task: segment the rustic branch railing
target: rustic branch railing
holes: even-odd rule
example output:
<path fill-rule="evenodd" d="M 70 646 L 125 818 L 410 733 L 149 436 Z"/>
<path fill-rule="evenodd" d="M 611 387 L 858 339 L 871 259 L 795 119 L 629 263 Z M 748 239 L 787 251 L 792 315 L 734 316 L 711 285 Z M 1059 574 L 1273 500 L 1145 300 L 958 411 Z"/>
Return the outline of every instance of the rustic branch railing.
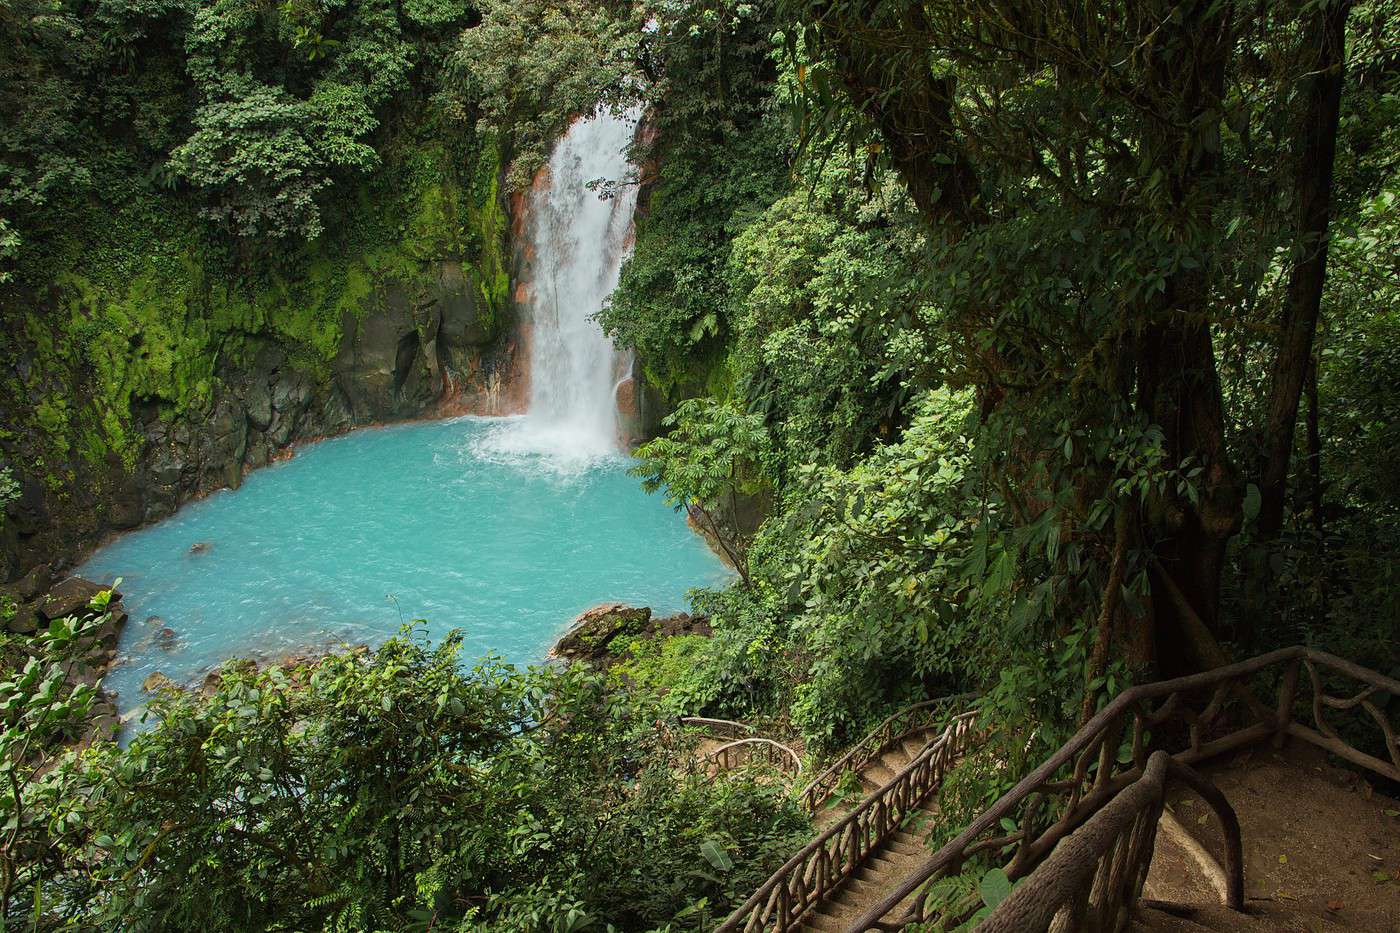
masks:
<path fill-rule="evenodd" d="M 702 767 L 712 767 L 720 771 L 755 765 L 773 767 L 793 779 L 800 775 L 802 769 L 801 758 L 794 750 L 773 740 L 760 737 L 748 737 L 732 741 L 703 756 L 700 761 Z"/>
<path fill-rule="evenodd" d="M 932 732 L 942 726 L 949 706 L 955 703 L 967 704 L 976 697 L 970 693 L 932 699 L 908 707 L 888 717 L 808 784 L 800 793 L 800 804 L 809 812 L 815 813 L 832 795 L 847 771 L 858 772 L 890 748 L 916 734 Z"/>
<path fill-rule="evenodd" d="M 1048 933 L 1053 930 L 1089 933 L 1113 933 L 1126 927 L 1146 877 L 1170 779 L 1175 778 L 1200 791 L 1216 813 L 1226 836 L 1227 907 L 1243 909 L 1243 875 L 1239 825 L 1233 810 L 1218 789 L 1162 750 L 1149 757 L 1143 776 L 1123 790 L 1068 837 L 977 927 L 978 933 Z"/>
<path fill-rule="evenodd" d="M 718 933 L 769 931 L 784 933 L 796 929 L 806 915 L 860 867 L 864 860 L 901 826 L 904 820 L 929 794 L 935 791 L 975 734 L 976 711 L 957 715 L 945 728 L 941 736 L 923 749 L 894 779 L 863 801 L 853 812 L 821 834 L 785 864 L 718 928 Z"/>
<path fill-rule="evenodd" d="M 753 726 L 745 723 L 729 720 L 690 716 L 681 718 L 680 722 L 683 726 L 700 729 L 719 737 L 726 737 L 735 739 L 752 735 L 755 730 Z"/>
<path fill-rule="evenodd" d="M 1377 701 L 1383 696 L 1400 696 L 1400 682 L 1324 652 L 1297 646 L 1187 677 L 1136 686 L 1115 697 L 1058 751 L 983 812 L 967 828 L 851 926 L 853 930 L 899 930 L 911 924 L 938 921 L 952 927 L 967 917 L 966 905 L 928 904 L 927 885 L 959 872 L 974 857 L 982 853 L 1003 864 L 1011 880 L 1026 877 L 1049 856 L 1056 846 L 1114 799 L 1122 789 L 1144 777 L 1154 731 L 1185 730 L 1185 746 L 1171 756 L 1179 764 L 1191 764 L 1271 739 L 1280 746 L 1287 737 L 1299 738 L 1392 780 L 1400 780 L 1400 751 L 1395 728 Z M 1378 728 L 1388 762 L 1346 742 L 1326 717 L 1332 712 L 1365 712 Z M 1300 673 L 1306 670 L 1311 691 L 1312 727 L 1294 719 Z M 1270 705 L 1254 694 L 1250 682 L 1264 672 L 1280 673 L 1278 690 Z M 1323 676 L 1354 682 L 1345 696 L 1329 695 Z M 900 906 L 921 890 L 908 909 Z"/>

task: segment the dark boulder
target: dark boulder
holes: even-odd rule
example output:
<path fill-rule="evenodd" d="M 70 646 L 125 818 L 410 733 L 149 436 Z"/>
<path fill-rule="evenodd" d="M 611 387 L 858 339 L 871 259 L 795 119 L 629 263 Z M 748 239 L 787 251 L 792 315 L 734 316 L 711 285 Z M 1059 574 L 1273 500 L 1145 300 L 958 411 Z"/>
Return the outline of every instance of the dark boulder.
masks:
<path fill-rule="evenodd" d="M 36 598 L 47 591 L 52 584 L 52 576 L 48 565 L 41 563 L 32 568 L 16 582 L 16 594 L 21 601 L 27 602 Z"/>
<path fill-rule="evenodd" d="M 143 521 L 146 507 L 143 487 L 137 476 L 124 476 L 116 485 L 109 501 L 108 522 L 114 529 L 124 530 L 136 527 Z"/>
<path fill-rule="evenodd" d="M 20 484 L 20 494 L 18 498 L 9 503 L 7 508 L 8 522 L 20 535 L 30 535 L 38 533 L 48 525 L 51 518 L 47 508 L 44 486 L 34 477 L 24 477 Z"/>
<path fill-rule="evenodd" d="M 280 374 L 272 392 L 272 406 L 278 412 L 299 414 L 308 408 L 314 395 L 314 390 L 308 378 L 300 372 L 284 372 Z"/>
<path fill-rule="evenodd" d="M 672 615 L 653 617 L 646 633 L 653 637 L 664 638 L 682 636 L 710 636 L 712 632 L 709 617 L 705 615 L 693 615 L 683 612 L 679 612 Z"/>
<path fill-rule="evenodd" d="M 494 336 L 490 318 L 481 307 L 478 284 L 474 273 L 465 270 L 459 261 L 443 261 L 439 267 L 438 276 L 432 295 L 441 318 L 439 338 L 448 348 L 455 349 L 485 346 Z"/>
<path fill-rule="evenodd" d="M 78 577 L 70 577 L 53 588 L 40 608 L 41 615 L 48 620 L 70 616 L 86 608 L 95 596 L 109 588 Z M 120 599 L 120 594 L 114 593 L 112 598 L 114 602 Z"/>
<path fill-rule="evenodd" d="M 33 606 L 22 606 L 16 608 L 15 615 L 5 623 L 5 629 L 12 633 L 23 635 L 32 635 L 37 631 L 41 620 L 37 609 Z"/>
<path fill-rule="evenodd" d="M 260 431 L 265 431 L 270 425 L 273 414 L 273 407 L 272 396 L 267 384 L 264 380 L 255 376 L 247 391 L 245 399 L 248 420 L 252 427 Z"/>

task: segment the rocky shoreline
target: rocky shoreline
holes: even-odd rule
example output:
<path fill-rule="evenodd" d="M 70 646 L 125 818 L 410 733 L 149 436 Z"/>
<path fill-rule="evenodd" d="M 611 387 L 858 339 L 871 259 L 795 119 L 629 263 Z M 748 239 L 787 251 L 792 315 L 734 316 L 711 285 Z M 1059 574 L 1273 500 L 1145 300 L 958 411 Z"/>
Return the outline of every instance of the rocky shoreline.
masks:
<path fill-rule="evenodd" d="M 118 659 L 117 643 L 130 618 L 119 590 L 77 577 L 69 577 L 51 587 L 38 567 L 21 581 L 21 591 L 29 594 L 4 624 L 7 632 L 30 637 L 52 620 L 86 614 L 98 594 L 111 591 L 102 623 L 84 636 L 94 642 L 90 661 L 74 666 L 69 684 L 94 686 Z M 548 652 L 545 660 L 589 664 L 603 671 L 622 661 L 618 640 L 642 639 L 657 640 L 682 636 L 710 636 L 709 617 L 679 612 L 656 616 L 649 607 L 634 607 L 616 601 L 593 606 L 576 616 Z M 267 659 L 238 658 L 229 660 L 256 669 L 277 667 L 288 670 L 303 667 L 335 651 L 368 652 L 370 646 L 362 645 L 328 645 Z M 124 720 L 111 693 L 103 690 L 91 716 L 91 726 L 83 741 L 115 738 Z M 219 688 L 223 664 L 204 675 L 199 684 L 179 684 L 157 670 L 142 683 L 142 692 L 148 696 L 168 688 L 209 696 Z"/>

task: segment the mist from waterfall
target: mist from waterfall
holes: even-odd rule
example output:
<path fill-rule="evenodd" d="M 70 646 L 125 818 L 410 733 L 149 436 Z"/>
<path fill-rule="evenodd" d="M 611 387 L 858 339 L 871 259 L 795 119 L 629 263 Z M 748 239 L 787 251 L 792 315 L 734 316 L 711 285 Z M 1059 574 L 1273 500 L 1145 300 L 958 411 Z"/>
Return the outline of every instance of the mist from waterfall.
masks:
<path fill-rule="evenodd" d="M 596 180 L 624 182 L 632 170 L 624 155 L 638 122 L 635 110 L 616 115 L 602 110 L 597 115 L 576 120 L 551 153 L 546 178 L 529 192 L 530 241 L 533 249 L 530 315 L 532 320 L 530 378 L 531 390 L 528 414 L 492 436 L 482 455 L 546 458 L 554 467 L 572 471 L 598 458 L 617 456 L 619 429 L 615 394 L 624 361 L 594 318 L 616 286 L 629 243 L 636 198 L 635 184 L 618 184 L 606 200 L 588 184 Z"/>

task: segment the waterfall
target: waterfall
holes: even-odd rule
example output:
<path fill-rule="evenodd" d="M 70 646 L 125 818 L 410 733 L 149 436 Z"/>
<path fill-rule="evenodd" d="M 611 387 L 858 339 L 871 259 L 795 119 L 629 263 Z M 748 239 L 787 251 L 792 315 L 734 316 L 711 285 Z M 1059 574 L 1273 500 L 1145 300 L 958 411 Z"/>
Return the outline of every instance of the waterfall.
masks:
<path fill-rule="evenodd" d="M 573 468 L 618 452 L 618 418 L 615 392 L 624 362 L 594 318 L 616 286 L 629 243 L 636 196 L 635 185 L 621 183 L 607 200 L 588 185 L 594 180 L 623 181 L 631 170 L 624 154 L 636 128 L 636 112 L 617 115 L 604 111 L 575 121 L 550 155 L 547 177 L 527 195 L 532 266 L 529 313 L 532 323 L 530 350 L 530 397 L 526 417 L 494 436 L 487 454 L 547 458 L 555 467 Z"/>

